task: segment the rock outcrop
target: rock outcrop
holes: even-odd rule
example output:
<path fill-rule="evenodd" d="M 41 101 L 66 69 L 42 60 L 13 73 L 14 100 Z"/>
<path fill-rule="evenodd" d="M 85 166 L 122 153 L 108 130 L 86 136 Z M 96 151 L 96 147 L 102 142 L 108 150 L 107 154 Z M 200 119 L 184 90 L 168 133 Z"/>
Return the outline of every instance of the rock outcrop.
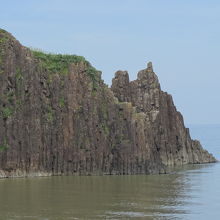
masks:
<path fill-rule="evenodd" d="M 21 45 L 15 38 L 0 28 L 0 177 L 63 175 L 92 175 L 115 174 L 143 174 L 162 173 L 166 172 L 166 167 L 191 163 L 203 163 L 216 162 L 215 158 L 202 148 L 198 141 L 191 140 L 189 130 L 185 128 L 182 116 L 177 112 L 170 95 L 162 91 L 157 77 L 153 71 L 152 63 L 149 63 L 147 69 L 138 72 L 138 79 L 130 82 L 127 71 L 117 71 L 111 89 L 106 86 L 101 78 L 101 72 L 96 70 L 82 57 L 71 55 L 56 55 L 48 54 L 38 51 L 33 51 Z"/>

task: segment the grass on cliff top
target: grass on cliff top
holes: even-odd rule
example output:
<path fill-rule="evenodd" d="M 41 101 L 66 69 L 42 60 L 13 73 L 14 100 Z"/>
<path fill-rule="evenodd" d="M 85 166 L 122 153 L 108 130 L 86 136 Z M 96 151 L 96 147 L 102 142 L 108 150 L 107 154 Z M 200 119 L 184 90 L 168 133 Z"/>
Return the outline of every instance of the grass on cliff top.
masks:
<path fill-rule="evenodd" d="M 0 65 L 1 67 L 3 64 L 3 57 L 4 55 L 6 42 L 9 40 L 11 36 L 10 35 L 8 32 L 2 29 L 0 29 Z M 3 72 L 3 71 L 0 66 L 0 73 L 1 75 Z"/>
<path fill-rule="evenodd" d="M 13 36 L 12 36 L 6 31 L 0 28 L 0 44 L 2 45 L 3 44 L 10 39 L 13 39 Z"/>
<path fill-rule="evenodd" d="M 8 34 L 9 33 L 5 30 L 0 28 L 0 33 Z"/>
<path fill-rule="evenodd" d="M 31 49 L 32 52 L 35 58 L 36 58 L 40 61 L 40 65 L 47 70 L 52 73 L 57 73 L 63 75 L 64 75 L 68 74 L 69 70 L 68 71 L 69 65 L 69 64 L 74 63 L 83 63 L 87 66 L 86 73 L 94 80 L 96 79 L 96 75 L 98 71 L 93 67 L 91 65 L 83 56 L 72 55 L 54 54 L 50 53 L 46 53 L 42 51 L 38 50 L 35 50 Z"/>

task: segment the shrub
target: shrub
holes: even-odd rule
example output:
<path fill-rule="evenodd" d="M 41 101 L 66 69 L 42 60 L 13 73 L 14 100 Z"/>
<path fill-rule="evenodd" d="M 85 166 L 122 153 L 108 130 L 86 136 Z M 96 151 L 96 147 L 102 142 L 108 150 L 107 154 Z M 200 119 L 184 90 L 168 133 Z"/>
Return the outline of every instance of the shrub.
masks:
<path fill-rule="evenodd" d="M 12 116 L 14 111 L 13 110 L 12 108 L 8 107 L 3 107 L 2 110 L 2 114 L 4 119 L 6 119 Z"/>
<path fill-rule="evenodd" d="M 60 108 L 64 108 L 65 106 L 65 101 L 64 97 L 61 97 L 59 100 L 59 106 Z"/>
<path fill-rule="evenodd" d="M 21 68 L 17 67 L 16 70 L 16 75 L 15 76 L 17 81 L 24 79 L 23 78 Z"/>

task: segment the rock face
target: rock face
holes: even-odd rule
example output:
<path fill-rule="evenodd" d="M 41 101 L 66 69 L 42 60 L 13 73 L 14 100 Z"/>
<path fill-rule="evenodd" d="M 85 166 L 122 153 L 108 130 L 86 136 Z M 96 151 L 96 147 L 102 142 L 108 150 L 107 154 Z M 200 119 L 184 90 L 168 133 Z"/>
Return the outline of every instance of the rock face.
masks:
<path fill-rule="evenodd" d="M 189 130 L 185 128 L 183 118 L 180 112 L 177 111 L 171 96 L 165 92 L 161 91 L 159 82 L 157 77 L 153 70 L 152 63 L 150 62 L 147 67 L 147 69 L 141 70 L 138 74 L 138 79 L 134 81 L 129 82 L 129 77 L 127 72 L 119 71 L 115 74 L 112 85 L 112 90 L 121 103 L 124 101 L 129 102 L 136 107 L 136 112 L 144 114 L 144 122 L 145 126 L 148 125 L 145 129 L 145 136 L 151 137 L 151 142 L 148 138 L 145 144 L 151 146 L 156 149 L 157 152 L 160 156 L 162 163 L 167 166 L 172 164 L 172 166 L 193 163 L 206 163 L 216 161 L 207 151 L 203 149 L 198 141 L 191 140 Z"/>
<path fill-rule="evenodd" d="M 216 162 L 215 158 L 202 148 L 199 142 L 191 140 L 189 130 L 185 128 L 181 114 L 177 112 L 170 95 L 162 91 L 157 77 L 153 71 L 152 63 L 149 63 L 147 69 L 138 72 L 138 79 L 130 82 L 127 71 L 117 71 L 110 90 L 101 79 L 101 73 L 93 68 L 83 57 L 66 55 L 53 55 L 31 50 L 21 45 L 15 38 L 0 28 L 0 177 L 66 175 L 92 175 L 115 174 L 141 174 L 164 173 L 167 166 L 172 166 L 193 163 L 203 163 Z"/>

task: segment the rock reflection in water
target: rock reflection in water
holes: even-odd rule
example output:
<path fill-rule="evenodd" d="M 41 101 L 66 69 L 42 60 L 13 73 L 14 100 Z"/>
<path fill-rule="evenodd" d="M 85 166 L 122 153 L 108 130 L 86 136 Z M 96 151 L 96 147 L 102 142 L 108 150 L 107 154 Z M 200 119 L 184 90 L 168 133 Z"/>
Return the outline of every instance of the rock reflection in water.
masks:
<path fill-rule="evenodd" d="M 143 175 L 135 176 L 107 176 L 73 177 L 30 178 L 28 179 L 4 179 L 0 180 L 0 194 L 1 220 L 14 219 L 52 220 L 85 219 L 124 219 L 128 218 L 135 219 L 176 219 L 181 218 L 186 215 L 189 211 L 187 207 L 189 207 L 191 198 L 189 193 L 192 187 L 188 177 L 188 173 L 192 172 L 195 167 L 198 172 L 198 168 L 203 168 L 208 166 L 191 166 L 191 172 L 188 167 L 188 171 L 175 171 L 171 174 L 163 175 L 155 175 L 147 176 Z"/>

